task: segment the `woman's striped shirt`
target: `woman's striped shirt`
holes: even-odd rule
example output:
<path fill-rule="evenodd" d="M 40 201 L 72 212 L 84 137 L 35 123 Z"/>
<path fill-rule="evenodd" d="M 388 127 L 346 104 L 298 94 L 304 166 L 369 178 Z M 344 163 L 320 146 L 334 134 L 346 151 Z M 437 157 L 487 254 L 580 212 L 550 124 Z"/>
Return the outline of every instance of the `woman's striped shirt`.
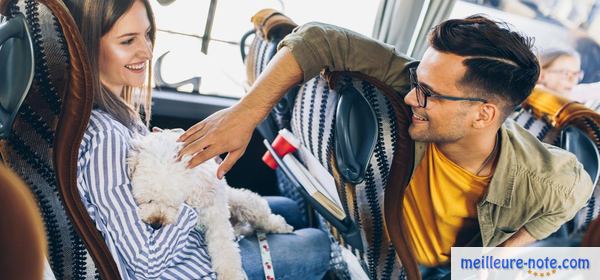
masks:
<path fill-rule="evenodd" d="M 77 183 L 82 200 L 97 228 L 103 236 L 118 266 L 123 279 L 215 279 L 216 275 L 212 270 L 209 257 L 202 233 L 195 227 L 198 216 L 194 209 L 186 205 L 181 210 L 176 224 L 164 226 L 156 231 L 141 220 L 137 212 L 137 206 L 132 195 L 126 160 L 129 143 L 135 133 L 147 134 L 147 127 L 140 125 L 139 131 L 130 130 L 106 112 L 94 108 L 79 150 Z"/>

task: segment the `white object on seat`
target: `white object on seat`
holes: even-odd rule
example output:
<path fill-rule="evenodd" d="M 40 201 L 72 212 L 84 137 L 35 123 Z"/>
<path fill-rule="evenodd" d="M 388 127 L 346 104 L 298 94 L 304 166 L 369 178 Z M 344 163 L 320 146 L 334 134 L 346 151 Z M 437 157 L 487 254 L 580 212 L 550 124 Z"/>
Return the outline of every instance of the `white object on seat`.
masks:
<path fill-rule="evenodd" d="M 53 273 L 48 261 L 46 257 L 45 259 L 45 263 L 43 279 L 46 280 L 56 280 L 56 278 Z"/>

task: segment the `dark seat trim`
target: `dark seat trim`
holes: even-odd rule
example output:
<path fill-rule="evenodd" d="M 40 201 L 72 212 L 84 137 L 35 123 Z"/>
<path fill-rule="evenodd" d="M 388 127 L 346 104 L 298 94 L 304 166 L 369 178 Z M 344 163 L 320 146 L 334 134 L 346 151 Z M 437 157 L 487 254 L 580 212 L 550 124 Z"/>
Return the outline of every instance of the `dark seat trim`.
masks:
<path fill-rule="evenodd" d="M 76 24 L 65 5 L 60 0 L 38 0 L 52 11 L 63 30 L 71 59 L 69 83 L 69 92 L 65 95 L 63 107 L 59 119 L 60 124 L 57 128 L 54 156 L 54 163 L 61 195 L 68 213 L 76 229 L 80 234 L 98 269 L 102 279 L 121 279 L 120 274 L 113 258 L 104 240 L 96 228 L 81 200 L 76 181 L 77 173 L 77 157 L 80 144 L 91 114 L 93 98 L 92 94 L 94 89 L 91 77 L 91 66 L 86 56 L 85 46 Z"/>

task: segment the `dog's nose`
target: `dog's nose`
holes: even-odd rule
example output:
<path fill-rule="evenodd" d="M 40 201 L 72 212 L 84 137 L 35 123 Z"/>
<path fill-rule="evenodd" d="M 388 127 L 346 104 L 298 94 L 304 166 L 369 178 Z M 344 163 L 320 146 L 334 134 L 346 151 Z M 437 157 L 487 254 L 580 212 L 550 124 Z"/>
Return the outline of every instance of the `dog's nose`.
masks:
<path fill-rule="evenodd" d="M 161 228 L 162 226 L 163 225 L 159 222 L 155 222 L 149 225 L 155 230 L 157 230 Z"/>

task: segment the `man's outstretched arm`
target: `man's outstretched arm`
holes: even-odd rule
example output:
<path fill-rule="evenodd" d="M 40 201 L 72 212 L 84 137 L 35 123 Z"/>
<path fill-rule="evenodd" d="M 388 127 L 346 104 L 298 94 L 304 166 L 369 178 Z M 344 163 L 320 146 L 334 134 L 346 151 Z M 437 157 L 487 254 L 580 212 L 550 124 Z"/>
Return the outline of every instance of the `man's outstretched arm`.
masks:
<path fill-rule="evenodd" d="M 264 71 L 250 89 L 248 94 L 237 103 L 231 107 L 217 112 L 188 129 L 179 139 L 184 145 L 180 152 L 180 157 L 186 155 L 194 155 L 187 166 L 194 167 L 215 156 L 228 152 L 227 156 L 218 168 L 217 175 L 221 180 L 245 151 L 255 128 L 267 115 L 288 90 L 302 80 L 302 71 L 298 63 L 287 47 L 278 51 Z"/>
<path fill-rule="evenodd" d="M 331 71 L 357 71 L 382 81 L 397 90 L 405 88 L 408 83 L 408 67 L 413 61 L 402 54 L 396 52 L 393 47 L 351 31 L 331 25 L 316 23 L 311 23 L 299 27 L 280 43 L 278 52 L 251 88 L 248 94 L 235 105 L 230 108 L 217 112 L 189 129 L 179 140 L 185 143 L 180 155 L 191 155 L 190 167 L 196 166 L 208 159 L 227 152 L 227 156 L 217 171 L 217 175 L 220 179 L 244 153 L 254 129 L 291 87 L 300 82 L 310 80 L 323 69 Z"/>

